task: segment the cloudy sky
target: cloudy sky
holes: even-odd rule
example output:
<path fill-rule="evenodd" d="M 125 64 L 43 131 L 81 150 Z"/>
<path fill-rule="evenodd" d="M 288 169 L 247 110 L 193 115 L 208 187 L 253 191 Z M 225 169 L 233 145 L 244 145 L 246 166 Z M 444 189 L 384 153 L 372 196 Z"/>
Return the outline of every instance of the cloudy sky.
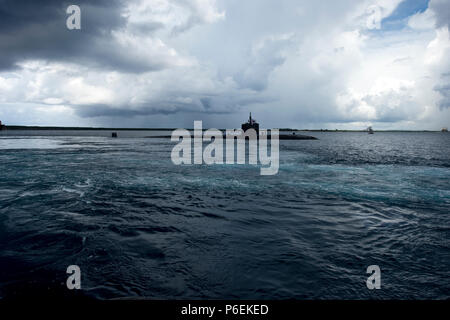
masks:
<path fill-rule="evenodd" d="M 370 125 L 377 129 L 437 129 L 450 126 L 450 0 L 341 0 L 337 1 L 261 0 L 86 0 L 64 1 L 0 0 L 0 120 L 7 124 L 37 125 L 149 127 L 193 127 L 193 120 L 203 120 L 206 127 L 238 128 L 250 111 L 263 127 L 362 129 Z M 75 4 L 81 8 L 81 30 L 67 30 L 67 6 Z"/>

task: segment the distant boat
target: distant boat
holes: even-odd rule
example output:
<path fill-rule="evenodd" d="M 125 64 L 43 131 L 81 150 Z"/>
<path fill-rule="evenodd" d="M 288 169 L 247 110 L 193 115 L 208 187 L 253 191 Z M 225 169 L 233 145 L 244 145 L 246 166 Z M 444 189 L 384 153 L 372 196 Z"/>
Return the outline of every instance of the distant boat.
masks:
<path fill-rule="evenodd" d="M 448 128 L 444 127 L 445 128 L 442 128 L 441 132 L 448 132 Z"/>
<path fill-rule="evenodd" d="M 367 129 L 368 134 L 374 134 L 374 132 L 371 126 L 370 125 Z"/>

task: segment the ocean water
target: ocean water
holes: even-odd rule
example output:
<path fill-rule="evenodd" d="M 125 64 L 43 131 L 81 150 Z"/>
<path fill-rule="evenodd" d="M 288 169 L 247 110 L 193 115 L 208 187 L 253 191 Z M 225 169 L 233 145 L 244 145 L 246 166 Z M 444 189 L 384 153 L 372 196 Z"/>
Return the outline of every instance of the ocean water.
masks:
<path fill-rule="evenodd" d="M 77 264 L 81 269 L 81 289 L 75 294 L 101 299 L 128 297 L 166 298 L 259 299 L 450 299 L 450 135 L 442 133 L 379 133 L 372 135 L 361 133 L 313 133 L 320 140 L 304 141 L 280 141 L 280 170 L 276 176 L 261 176 L 258 165 L 173 165 L 170 156 L 173 145 L 168 139 L 149 139 L 134 137 L 112 139 L 105 136 L 0 136 L 0 298 L 70 296 L 76 293 L 66 289 L 66 267 Z M 366 267 L 379 264 L 381 271 L 381 290 L 369 290 L 366 286 Z"/>

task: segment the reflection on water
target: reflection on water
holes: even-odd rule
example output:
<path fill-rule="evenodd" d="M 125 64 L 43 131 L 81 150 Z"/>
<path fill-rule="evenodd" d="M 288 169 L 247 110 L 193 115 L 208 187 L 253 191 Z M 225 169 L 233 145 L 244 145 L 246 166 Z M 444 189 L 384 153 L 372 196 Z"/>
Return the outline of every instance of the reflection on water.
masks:
<path fill-rule="evenodd" d="M 61 141 L 53 139 L 45 138 L 30 138 L 26 139 L 22 138 L 0 138 L 0 150 L 5 149 L 51 149 L 56 148 L 61 145 Z"/>

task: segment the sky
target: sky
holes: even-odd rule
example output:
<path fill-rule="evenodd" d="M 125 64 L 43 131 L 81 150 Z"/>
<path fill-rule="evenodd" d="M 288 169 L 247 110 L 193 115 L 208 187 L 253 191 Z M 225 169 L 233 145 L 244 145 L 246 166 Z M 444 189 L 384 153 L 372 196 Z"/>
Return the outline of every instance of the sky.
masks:
<path fill-rule="evenodd" d="M 236 128 L 246 121 L 250 111 L 263 128 L 336 129 L 364 129 L 435 130 L 450 126 L 450 0 L 342 0 L 338 1 L 260 0 L 75 0 L 71 2 L 54 0 L 0 0 L 0 121 L 12 125 L 127 127 L 193 127 L 193 121 L 202 119 L 204 127 Z M 74 3 L 81 9 L 81 30 L 69 30 L 65 23 L 70 16 L 65 10 Z"/>

